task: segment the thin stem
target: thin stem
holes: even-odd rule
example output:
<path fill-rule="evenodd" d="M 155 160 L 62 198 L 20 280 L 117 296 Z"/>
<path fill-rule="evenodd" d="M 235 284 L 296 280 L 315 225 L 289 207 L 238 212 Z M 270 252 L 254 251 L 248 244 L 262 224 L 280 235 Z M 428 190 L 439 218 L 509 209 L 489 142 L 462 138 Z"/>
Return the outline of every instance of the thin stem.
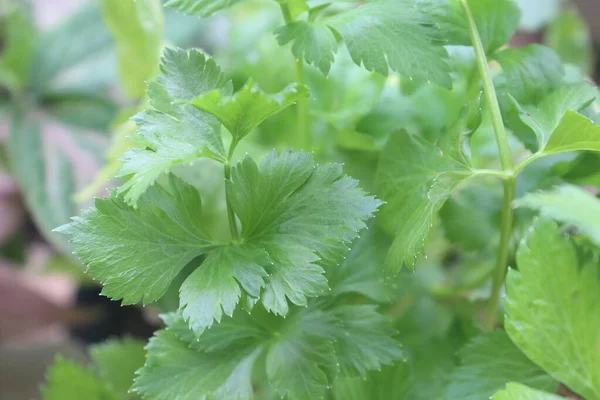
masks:
<path fill-rule="evenodd" d="M 542 152 L 538 152 L 530 156 L 517 165 L 514 169 L 513 174 L 515 177 L 527 166 L 543 156 Z"/>
<path fill-rule="evenodd" d="M 311 149 L 311 137 L 308 124 L 309 110 L 308 98 L 302 96 L 297 103 L 297 133 L 299 140 L 300 148 L 307 151 Z M 303 85 L 305 81 L 304 72 L 304 62 L 300 59 L 296 59 L 295 63 L 296 75 L 296 82 Z M 280 7 L 286 24 L 290 24 L 294 21 L 289 8 L 285 2 L 280 2 Z"/>
<path fill-rule="evenodd" d="M 231 236 L 233 240 L 237 240 L 239 237 L 236 219 L 235 214 L 227 196 L 227 190 L 226 193 L 226 200 L 228 219 Z M 224 166 L 224 174 L 225 180 L 230 180 L 231 176 L 231 165 L 229 160 Z"/>
<path fill-rule="evenodd" d="M 515 194 L 516 182 L 513 175 L 513 162 L 506 132 L 486 56 L 477 28 L 476 23 L 466 0 L 459 0 L 464 11 L 468 23 L 471 40 L 475 51 L 479 73 L 483 83 L 484 94 L 488 104 L 500 157 L 501 166 L 503 171 L 508 174 L 508 178 L 504 180 L 504 193 L 500 241 L 496 266 L 492 283 L 492 290 L 487 309 L 484 325 L 487 330 L 491 329 L 495 326 L 497 310 L 500 299 L 501 290 L 508 266 L 508 255 L 513 216 L 512 202 Z"/>
<path fill-rule="evenodd" d="M 497 310 L 500 299 L 502 285 L 504 281 L 508 265 L 508 255 L 513 217 L 513 212 L 512 203 L 515 193 L 515 180 L 512 178 L 504 182 L 504 191 L 503 208 L 501 226 L 501 234 L 497 262 L 492 282 L 492 289 L 485 316 L 484 327 L 489 330 L 493 329 L 496 322 Z"/>
<path fill-rule="evenodd" d="M 483 89 L 491 113 L 492 121 L 497 143 L 499 149 L 501 165 L 503 170 L 508 171 L 512 170 L 513 163 L 507 135 L 505 129 L 496 93 L 483 46 L 477 28 L 476 23 L 466 0 L 459 0 L 463 8 L 468 22 L 471 40 L 475 51 L 479 73 L 483 82 Z"/>
<path fill-rule="evenodd" d="M 512 179 L 512 174 L 509 172 L 501 170 L 487 169 L 474 169 L 470 171 L 470 172 L 472 176 L 480 176 L 495 177 L 500 178 L 504 180 Z"/>
<path fill-rule="evenodd" d="M 227 194 L 227 190 L 225 188 L 225 195 L 227 210 L 230 233 L 233 241 L 239 239 L 239 235 L 238 230 L 235 214 L 231 205 Z M 236 147 L 239 142 L 234 138 L 231 143 L 228 152 L 227 161 L 224 165 L 224 177 L 226 181 L 231 179 L 231 161 Z"/>

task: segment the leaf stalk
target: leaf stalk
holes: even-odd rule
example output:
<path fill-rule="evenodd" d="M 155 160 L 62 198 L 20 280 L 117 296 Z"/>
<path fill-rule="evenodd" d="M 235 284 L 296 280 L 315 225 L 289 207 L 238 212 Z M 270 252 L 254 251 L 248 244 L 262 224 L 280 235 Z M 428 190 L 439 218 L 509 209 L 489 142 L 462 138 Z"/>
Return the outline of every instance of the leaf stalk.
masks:
<path fill-rule="evenodd" d="M 508 255 L 513 216 L 512 202 L 515 196 L 516 182 L 513 173 L 513 160 L 496 93 L 484 48 L 472 13 L 468 4 L 467 0 L 459 0 L 465 14 L 469 28 L 470 37 L 474 48 L 479 72 L 483 85 L 484 94 L 488 104 L 500 157 L 501 169 L 509 176 L 504 181 L 504 193 L 500 239 L 496 268 L 493 277 L 491 294 L 487 307 L 484 323 L 484 327 L 489 330 L 493 329 L 496 323 L 497 310 L 500 300 L 501 290 L 508 266 Z"/>

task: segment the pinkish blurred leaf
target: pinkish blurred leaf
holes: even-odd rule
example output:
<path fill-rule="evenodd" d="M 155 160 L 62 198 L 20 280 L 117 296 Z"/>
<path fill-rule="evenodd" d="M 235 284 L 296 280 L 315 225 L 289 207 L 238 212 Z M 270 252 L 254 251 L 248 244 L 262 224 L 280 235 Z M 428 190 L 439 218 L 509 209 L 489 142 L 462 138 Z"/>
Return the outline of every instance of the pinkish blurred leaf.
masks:
<path fill-rule="evenodd" d="M 25 214 L 21 201 L 17 184 L 12 178 L 0 171 L 0 244 L 4 243 L 22 223 Z"/>
<path fill-rule="evenodd" d="M 59 235 L 55 235 L 51 230 L 69 221 L 70 217 L 79 213 L 72 196 L 91 182 L 103 161 L 103 156 L 108 138 L 104 135 L 97 132 L 63 124 L 40 112 L 32 112 L 21 118 L 15 118 L 10 134 L 9 145 L 11 166 L 22 192 L 29 211 L 41 232 L 58 250 L 67 251 L 69 247 L 65 240 Z"/>

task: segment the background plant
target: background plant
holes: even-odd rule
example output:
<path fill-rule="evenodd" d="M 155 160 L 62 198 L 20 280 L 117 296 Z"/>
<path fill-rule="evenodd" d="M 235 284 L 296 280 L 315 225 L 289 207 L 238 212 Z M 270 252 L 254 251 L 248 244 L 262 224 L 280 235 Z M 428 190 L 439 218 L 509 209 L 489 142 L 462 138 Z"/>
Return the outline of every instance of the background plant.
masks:
<path fill-rule="evenodd" d="M 553 398 L 559 383 L 587 399 L 600 398 L 597 379 L 599 326 L 595 196 L 571 183 L 593 185 L 598 141 L 597 91 L 574 66 L 565 67 L 560 57 L 584 66 L 589 62 L 539 45 L 504 48 L 519 24 L 519 10 L 512 1 L 373 1 L 363 4 L 288 2 L 227 2 L 167 1 L 165 5 L 202 18 L 224 11 L 241 20 L 228 31 L 235 40 L 213 59 L 198 50 L 165 49 L 158 76 L 147 85 L 147 95 L 134 119 L 138 129 L 118 171 L 123 184 L 61 229 L 94 278 L 104 283 L 104 294 L 127 303 L 163 301 L 165 326 L 152 338 L 130 395 L 117 391 L 109 378 L 86 372 L 91 385 L 73 389 L 73 375 L 82 371 L 60 360 L 50 371 L 47 398 L 68 398 L 84 390 L 99 396 L 140 396 L 151 399 L 196 398 L 397 398 Z M 175 311 L 163 300 L 179 296 Z M 508 265 L 505 305 L 500 305 Z M 363 192 L 374 192 L 385 204 Z"/>

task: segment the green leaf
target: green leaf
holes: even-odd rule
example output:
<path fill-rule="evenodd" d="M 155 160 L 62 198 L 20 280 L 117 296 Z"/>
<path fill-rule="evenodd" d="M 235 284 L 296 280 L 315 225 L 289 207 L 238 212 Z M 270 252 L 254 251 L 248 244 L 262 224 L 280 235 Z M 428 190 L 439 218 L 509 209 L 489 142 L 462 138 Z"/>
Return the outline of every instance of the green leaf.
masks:
<path fill-rule="evenodd" d="M 389 231 L 395 232 L 396 236 L 386 260 L 387 273 L 397 274 L 404 265 L 413 270 L 416 258 L 423 250 L 425 240 L 431 226 L 433 217 L 457 186 L 465 179 L 471 176 L 470 166 L 466 163 L 461 144 L 458 140 L 441 148 L 430 143 L 418 136 L 409 135 L 403 130 L 390 137 L 381 155 L 377 175 L 378 194 L 387 202 L 380 215 L 380 220 Z"/>
<path fill-rule="evenodd" d="M 231 7 L 242 0 L 167 0 L 164 4 L 165 7 L 176 9 L 176 10 L 185 14 L 205 18 L 221 10 Z"/>
<path fill-rule="evenodd" d="M 575 65 L 581 69 L 586 75 L 592 74 L 594 69 L 594 48 L 589 26 L 574 6 L 569 8 L 561 10 L 557 17 L 548 26 L 545 32 L 544 40 L 546 44 L 557 52 L 563 62 Z"/>
<path fill-rule="evenodd" d="M 71 361 L 58 357 L 50 368 L 47 374 L 47 384 L 42 390 L 42 394 L 45 400 L 79 400 L 83 397 L 90 400 L 121 400 L 118 396 L 106 387 L 105 383 L 96 377 L 93 372 Z"/>
<path fill-rule="evenodd" d="M 589 350 L 600 348 L 600 289 L 600 279 L 596 264 L 578 265 L 578 257 L 573 245 L 561 235 L 557 227 L 548 219 L 539 219 L 517 252 L 518 271 L 510 270 L 507 279 L 507 290 L 505 327 L 511 339 L 527 357 L 560 382 L 585 398 L 600 398 L 600 352 Z"/>
<path fill-rule="evenodd" d="M 140 197 L 159 177 L 179 164 L 192 162 L 201 157 L 205 157 L 224 162 L 226 157 L 220 133 L 220 124 L 215 117 L 186 104 L 173 104 L 173 102 L 186 102 L 208 91 L 223 88 L 225 80 L 220 69 L 213 60 L 197 50 L 170 49 L 166 48 L 161 63 L 161 72 L 156 81 L 148 84 L 148 94 L 151 105 L 155 108 L 143 111 L 135 116 L 134 120 L 140 129 L 133 139 L 139 146 L 127 152 L 122 159 L 123 164 L 117 176 L 130 178 L 119 189 L 119 193 L 125 193 L 125 201 L 135 205 Z"/>
<path fill-rule="evenodd" d="M 270 346 L 266 358 L 266 371 L 270 382 L 280 395 L 292 399 L 307 399 L 323 398 L 325 393 L 336 372 L 336 356 L 333 339 L 328 336 L 335 331 L 338 322 L 328 314 L 318 312 L 302 314 L 283 329 L 282 339 Z"/>
<path fill-rule="evenodd" d="M 213 325 L 213 321 L 220 322 L 223 314 L 231 316 L 236 308 L 242 294 L 240 284 L 249 296 L 255 299 L 259 297 L 261 289 L 265 286 L 265 280 L 267 273 L 263 267 L 270 264 L 269 255 L 264 249 L 250 245 L 235 246 L 234 245 L 217 249 L 209 255 L 200 268 L 196 269 L 184 282 L 180 290 L 180 308 L 185 319 L 189 321 L 191 328 L 198 333 Z"/>
<path fill-rule="evenodd" d="M 188 343 L 179 339 L 175 334 L 165 330 L 161 330 L 156 333 L 147 346 L 148 357 L 146 362 L 135 381 L 133 391 L 140 394 L 144 399 L 159 400 L 188 399 L 196 398 L 210 400 L 230 399 L 241 400 L 247 400 L 252 399 L 252 391 L 251 374 L 253 365 L 261 349 L 252 348 L 230 353 L 208 354 L 196 351 L 190 348 Z"/>
<path fill-rule="evenodd" d="M 190 103 L 198 109 L 207 112 L 216 116 L 232 135 L 234 143 L 237 143 L 251 132 L 263 121 L 295 103 L 300 99 L 310 94 L 306 86 L 293 83 L 277 94 L 268 94 L 261 90 L 251 77 L 241 90 L 229 97 L 223 97 L 221 90 L 213 90 L 193 99 Z"/>
<path fill-rule="evenodd" d="M 190 275 L 181 287 L 181 307 L 197 335 L 225 314 L 231 316 L 242 294 L 240 287 L 253 303 L 261 296 L 261 301 L 269 311 L 284 315 L 288 312 L 288 300 L 297 305 L 307 305 L 307 298 L 323 293 L 328 287 L 322 266 L 341 261 L 348 243 L 353 240 L 380 203 L 357 188 L 357 182 L 343 175 L 340 165 L 328 164 L 317 167 L 309 154 L 288 152 L 283 154 L 271 153 L 258 167 L 249 157 L 234 167 L 226 188 L 231 206 L 241 222 L 242 232 L 240 242 L 217 244 L 203 228 L 200 197 L 196 189 L 171 174 L 167 186 L 153 185 L 139 200 L 137 208 L 127 205 L 122 197 L 113 192 L 110 199 L 96 199 L 96 206 L 58 230 L 69 237 L 82 261 L 89 266 L 90 275 L 104 283 L 104 294 L 128 304 L 139 302 L 148 303 L 160 298 L 178 273 L 198 256 L 207 255 L 205 262 Z"/>
<path fill-rule="evenodd" d="M 371 226 L 366 230 L 362 231 L 343 261 L 339 266 L 327 268 L 327 276 L 333 295 L 348 293 L 358 293 L 378 302 L 387 302 L 393 298 L 393 289 L 386 284 L 381 267 L 384 263 L 386 253 L 391 243 L 386 234 L 376 226 Z"/>
<path fill-rule="evenodd" d="M 537 389 L 555 391 L 559 385 L 541 369 L 530 361 L 510 340 L 505 331 L 495 331 L 478 336 L 460 350 L 461 365 L 454 371 L 445 395 L 445 399 L 453 399 L 476 400 L 489 398 L 509 382 L 517 382 L 525 384 Z"/>
<path fill-rule="evenodd" d="M 269 277 L 261 300 L 268 310 L 284 316 L 288 310 L 286 298 L 296 305 L 306 305 L 307 297 L 316 296 L 328 287 L 321 264 L 339 262 L 346 249 L 347 243 L 354 239 L 381 202 L 367 196 L 358 188 L 355 180 L 344 176 L 340 165 L 328 164 L 316 167 L 311 156 L 305 153 L 289 153 L 272 153 L 257 166 L 250 158 L 246 158 L 233 169 L 231 181 L 227 182 L 226 188 L 231 205 L 240 220 L 242 228 L 241 235 L 245 242 L 255 244 L 265 249 L 273 264 L 266 267 Z"/>
<path fill-rule="evenodd" d="M 445 87 L 451 88 L 450 68 L 447 63 L 447 53 L 441 42 L 435 23 L 424 9 L 407 0 L 374 0 L 328 19 L 326 23 L 340 34 L 354 62 L 370 71 L 374 71 L 387 76 L 390 69 L 413 79 L 430 81 Z"/>
<path fill-rule="evenodd" d="M 308 63 L 318 68 L 326 76 L 329 72 L 337 50 L 338 44 L 336 36 L 333 30 L 328 26 L 320 22 L 313 23 L 302 21 L 296 21 L 274 30 L 280 47 L 293 42 L 291 49 L 294 56 L 298 59 L 303 59 Z"/>
<path fill-rule="evenodd" d="M 88 209 L 79 217 L 74 217 L 70 224 L 61 226 L 57 231 L 68 236 L 75 249 L 75 253 L 88 267 L 88 273 L 95 279 L 102 281 L 104 285 L 102 293 L 114 299 L 123 299 L 123 304 L 132 304 L 142 301 L 145 305 L 160 298 L 168 288 L 169 284 L 188 262 L 216 247 L 199 222 L 201 206 L 200 197 L 196 189 L 171 174 L 166 188 L 158 185 L 152 187 L 140 198 L 137 209 L 127 205 L 122 198 L 113 192 L 110 198 L 98 198 L 95 203 L 95 207 Z"/>
<path fill-rule="evenodd" d="M 390 363 L 401 355 L 398 343 L 390 338 L 391 329 L 387 320 L 376 312 L 373 306 L 344 306 L 325 309 L 313 303 L 308 309 L 295 309 L 287 320 L 267 313 L 260 307 L 255 308 L 251 314 L 239 311 L 203 333 L 197 340 L 180 315 L 172 314 L 167 317 L 167 330 L 159 331 L 148 346 L 148 360 L 135 382 L 134 390 L 148 399 L 203 398 L 209 399 L 254 399 L 251 383 L 252 373 L 259 366 L 254 366 L 256 360 L 265 359 L 264 369 L 269 383 L 280 395 L 293 400 L 310 400 L 323 397 L 338 373 L 352 377 L 360 372 L 378 368 L 384 363 Z"/>
<path fill-rule="evenodd" d="M 523 207 L 538 210 L 544 215 L 570 225 L 574 226 L 583 233 L 587 235 L 600 247 L 600 200 L 588 192 L 575 186 L 567 185 L 563 185 L 551 191 L 533 193 L 529 193 L 514 202 L 515 207 Z"/>
<path fill-rule="evenodd" d="M 501 65 L 502 73 L 494 80 L 499 93 L 510 93 L 520 104 L 537 104 L 554 90 L 562 85 L 565 74 L 564 68 L 557 54 L 551 49 L 540 45 L 535 44 L 522 47 L 505 49 L 494 54 L 494 59 Z"/>
<path fill-rule="evenodd" d="M 386 366 L 379 371 L 371 372 L 366 379 L 362 378 L 337 378 L 332 389 L 336 400 L 404 400 L 410 398 L 409 392 L 411 385 L 411 372 L 410 368 L 406 362 L 400 362 L 392 366 Z"/>
<path fill-rule="evenodd" d="M 587 118 L 576 113 L 591 104 L 598 94 L 597 89 L 585 83 L 566 85 L 555 91 L 548 96 L 536 106 L 521 106 L 514 98 L 510 98 L 519 112 L 519 117 L 526 126 L 518 128 L 530 130 L 530 132 L 517 132 L 517 136 L 521 137 L 526 136 L 531 138 L 526 144 L 528 148 L 536 153 L 533 157 L 537 158 L 547 155 L 555 154 L 563 151 L 578 150 L 584 150 L 593 141 L 595 125 Z M 578 130 L 584 128 L 583 132 Z"/>
<path fill-rule="evenodd" d="M 379 371 L 383 365 L 390 365 L 402 355 L 397 343 L 393 338 L 395 332 L 388 324 L 387 318 L 376 312 L 376 306 L 368 305 L 339 306 L 331 311 L 332 315 L 340 321 L 340 331 L 334 335 L 334 347 L 337 355 L 341 376 L 354 376 L 358 375 L 365 378 L 368 371 Z"/>
<path fill-rule="evenodd" d="M 104 20 L 116 42 L 116 48 L 122 85 L 129 96 L 140 99 L 144 94 L 146 80 L 152 78 L 156 71 L 162 45 L 163 18 L 161 5 L 159 0 L 138 0 L 134 1 L 102 0 L 101 4 Z"/>
<path fill-rule="evenodd" d="M 80 188 L 77 183 L 91 180 L 97 168 L 103 152 L 102 137 L 91 132 L 75 131 L 38 112 L 30 112 L 24 115 L 14 115 L 7 144 L 10 167 L 21 188 L 25 203 L 39 231 L 58 251 L 71 253 L 66 239 L 52 231 L 55 227 L 68 222 L 70 217 L 78 212 L 73 196 Z M 95 148 L 89 144 L 94 142 L 101 144 Z"/>
<path fill-rule="evenodd" d="M 440 218 L 446 237 L 454 243 L 468 251 L 479 251 L 492 248 L 497 244 L 501 215 L 502 189 L 494 182 L 488 183 L 477 182 L 461 190 L 449 199 L 440 210 Z"/>
<path fill-rule="evenodd" d="M 386 83 L 386 78 L 376 73 L 369 72 L 355 65 L 346 50 L 340 53 L 332 67 L 330 75 L 326 76 L 315 70 L 307 69 L 306 74 L 306 81 L 311 90 L 311 114 L 329 123 L 339 130 L 336 139 L 336 144 L 348 148 L 361 148 L 374 146 L 373 137 L 361 133 L 356 127 L 357 123 L 371 111 L 380 99 Z"/>
<path fill-rule="evenodd" d="M 498 392 L 492 396 L 491 400 L 561 400 L 565 398 L 563 397 L 533 389 L 521 384 L 517 383 L 507 383 L 506 388 Z"/>
<path fill-rule="evenodd" d="M 99 372 L 100 377 L 102 378 L 108 387 L 122 399 L 131 399 L 135 396 L 130 395 L 128 392 L 133 383 L 136 371 L 144 365 L 145 357 L 144 342 L 127 338 L 122 340 L 111 340 L 95 345 L 90 348 L 90 354 Z"/>
<path fill-rule="evenodd" d="M 469 5 L 485 50 L 486 54 L 491 54 L 511 40 L 519 25 L 521 12 L 517 4 L 512 0 L 467 0 Z M 441 24 L 441 29 L 445 32 L 448 44 L 472 46 L 465 17 L 458 1 L 443 1 L 435 0 L 433 13 L 438 15 L 438 20 Z M 444 7 L 440 10 L 440 5 Z"/>
<path fill-rule="evenodd" d="M 573 111 L 567 111 L 565 115 L 558 126 L 554 131 L 548 141 L 543 151 L 545 155 L 550 155 L 564 152 L 584 150 L 595 151 L 600 151 L 600 126 L 595 124 L 586 117 Z"/>

